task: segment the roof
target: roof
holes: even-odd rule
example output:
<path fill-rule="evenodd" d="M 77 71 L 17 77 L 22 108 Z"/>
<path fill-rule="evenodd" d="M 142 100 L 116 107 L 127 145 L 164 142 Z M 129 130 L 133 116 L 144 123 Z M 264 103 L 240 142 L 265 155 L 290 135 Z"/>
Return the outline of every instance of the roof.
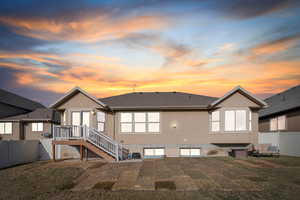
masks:
<path fill-rule="evenodd" d="M 39 108 L 31 112 L 24 114 L 14 116 L 3 118 L 0 119 L 0 121 L 47 121 L 58 122 L 60 121 L 60 117 L 58 112 L 52 109 L 44 108 Z"/>
<path fill-rule="evenodd" d="M 237 86 L 227 93 L 222 97 L 218 99 L 211 104 L 212 107 L 215 106 L 223 101 L 233 94 L 237 92 L 239 92 L 250 99 L 251 100 L 259 105 L 263 107 L 267 107 L 267 103 L 254 95 L 246 90 L 240 86 Z"/>
<path fill-rule="evenodd" d="M 98 99 L 108 105 L 111 109 L 115 110 L 138 109 L 158 109 L 156 108 L 163 109 L 192 109 L 207 108 L 209 104 L 210 104 L 218 98 L 206 96 L 186 93 L 178 92 L 133 92 L 135 93 L 130 93 L 104 98 Z"/>
<path fill-rule="evenodd" d="M 72 89 L 59 99 L 56 102 L 49 106 L 51 108 L 55 108 L 60 105 L 64 103 L 67 100 L 76 94 L 80 92 L 81 93 L 103 107 L 107 107 L 106 105 L 95 97 L 89 94 L 79 87 L 76 87 Z"/>
<path fill-rule="evenodd" d="M 264 117 L 278 113 L 290 110 L 295 108 L 299 108 L 300 106 L 300 85 L 294 87 L 265 99 L 265 100 L 268 104 L 270 106 L 264 109 L 259 112 L 259 117 Z"/>
<path fill-rule="evenodd" d="M 32 111 L 38 108 L 46 108 L 43 105 L 35 101 L 25 98 L 13 93 L 7 91 L 2 89 L 0 89 L 0 102 L 5 104 L 20 108 L 30 111 Z"/>

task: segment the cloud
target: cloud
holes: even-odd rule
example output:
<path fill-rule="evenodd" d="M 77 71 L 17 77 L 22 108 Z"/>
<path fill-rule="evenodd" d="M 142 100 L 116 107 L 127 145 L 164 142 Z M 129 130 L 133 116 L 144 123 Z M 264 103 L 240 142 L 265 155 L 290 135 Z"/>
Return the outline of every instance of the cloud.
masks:
<path fill-rule="evenodd" d="M 167 25 L 167 19 L 161 16 L 137 16 L 118 19 L 111 19 L 109 15 L 100 15 L 85 16 L 80 18 L 71 19 L 67 21 L 60 19 L 56 20 L 44 18 L 20 18 L 0 16 L 0 23 L 1 23 L 12 28 L 15 33 L 29 37 L 45 40 L 65 40 L 85 42 L 93 42 L 101 40 L 115 39 L 125 37 L 129 34 L 135 32 L 160 29 Z"/>
<path fill-rule="evenodd" d="M 220 58 L 204 58 L 198 53 L 197 49 L 190 46 L 182 42 L 178 42 L 178 41 L 166 38 L 159 34 L 149 33 L 133 33 L 135 34 L 130 34 L 126 37 L 116 40 L 110 42 L 127 45 L 126 47 L 138 50 L 148 50 L 156 53 L 164 59 L 164 63 L 163 63 L 162 67 L 167 67 L 175 69 L 180 69 L 186 67 L 199 67 L 203 66 L 207 64 L 216 63 L 220 61 Z"/>
<path fill-rule="evenodd" d="M 299 1 L 295 0 L 228 0 L 224 1 L 214 1 L 210 3 L 211 8 L 229 18 L 236 19 L 246 19 L 265 15 L 286 9 L 286 8 L 297 7 L 299 6 Z"/>
<path fill-rule="evenodd" d="M 218 51 L 224 52 L 231 51 L 235 49 L 236 45 L 233 43 L 226 43 L 224 44 L 218 48 L 220 50 Z"/>
<path fill-rule="evenodd" d="M 94 62 L 88 64 L 84 62 L 75 61 L 74 63 L 65 60 L 72 60 L 71 57 L 76 55 L 64 55 L 66 56 L 50 55 L 60 63 L 60 70 L 54 71 L 48 67 L 43 67 L 39 65 L 26 65 L 10 61 L 5 61 L 5 54 L 2 54 L 2 62 L 0 59 L 0 70 L 14 70 L 14 79 L 16 83 L 16 87 L 30 87 L 42 91 L 47 91 L 50 93 L 64 93 L 68 90 L 77 85 L 85 89 L 95 95 L 101 97 L 131 92 L 135 84 L 136 91 L 182 91 L 213 96 L 220 96 L 232 88 L 237 85 L 241 85 L 253 92 L 262 94 L 275 92 L 281 89 L 290 87 L 299 83 L 300 72 L 299 71 L 300 61 L 290 61 L 259 63 L 234 63 L 208 68 L 202 68 L 194 67 L 177 70 L 170 68 L 149 68 L 145 67 L 133 68 L 129 66 L 120 64 L 117 60 L 104 60 L 100 63 Z M 27 59 L 38 62 L 43 62 L 47 55 L 31 53 L 33 54 L 21 56 Z M 13 55 L 8 54 L 6 59 L 20 58 L 20 54 Z"/>
<path fill-rule="evenodd" d="M 281 53 L 279 52 L 285 51 L 299 44 L 300 38 L 300 34 L 295 34 L 297 35 L 294 35 L 283 37 L 282 38 L 270 41 L 263 44 L 261 44 L 251 49 L 252 54 L 256 55 L 254 56 L 259 56 L 272 54 Z"/>

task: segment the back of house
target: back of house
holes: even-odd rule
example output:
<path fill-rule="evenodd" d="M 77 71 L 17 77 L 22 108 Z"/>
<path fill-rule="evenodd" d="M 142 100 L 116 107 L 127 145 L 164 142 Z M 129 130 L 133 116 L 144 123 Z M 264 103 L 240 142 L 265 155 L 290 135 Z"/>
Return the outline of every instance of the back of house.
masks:
<path fill-rule="evenodd" d="M 75 144 L 74 139 L 86 140 L 106 153 L 119 158 L 114 152 L 121 147 L 127 149 L 132 153 L 140 153 L 144 158 L 148 157 L 177 156 L 205 156 L 215 154 L 226 154 L 230 151 L 235 150 L 248 149 L 250 146 L 258 144 L 258 113 L 260 109 L 264 108 L 267 104 L 263 101 L 244 89 L 238 86 L 220 98 L 206 96 L 179 92 L 137 92 L 104 98 L 98 99 L 89 94 L 80 88 L 76 87 L 67 93 L 50 107 L 60 112 L 62 125 L 54 130 L 54 139 L 60 140 L 56 144 Z"/>

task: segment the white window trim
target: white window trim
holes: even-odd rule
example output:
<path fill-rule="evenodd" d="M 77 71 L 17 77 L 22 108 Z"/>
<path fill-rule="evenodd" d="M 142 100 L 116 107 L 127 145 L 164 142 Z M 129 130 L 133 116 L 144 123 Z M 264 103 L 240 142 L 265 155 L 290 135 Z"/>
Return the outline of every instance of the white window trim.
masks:
<path fill-rule="evenodd" d="M 35 123 L 31 123 L 32 131 L 33 132 L 42 132 L 44 130 L 44 126 L 43 122 L 33 122 Z M 40 126 L 41 124 L 41 128 L 40 130 Z"/>
<path fill-rule="evenodd" d="M 105 128 L 106 116 L 107 116 L 105 112 L 101 111 L 97 111 L 96 113 L 96 117 L 97 129 L 99 132 L 105 132 Z M 98 119 L 98 113 L 103 113 L 104 115 L 104 120 L 102 121 Z M 98 130 L 100 129 L 99 124 L 103 124 L 103 130 Z"/>
<path fill-rule="evenodd" d="M 181 148 L 179 149 L 179 153 L 180 157 L 200 157 L 201 155 L 201 148 L 194 147 L 196 148 Z M 193 150 L 197 150 L 195 149 L 199 150 L 199 155 L 191 155 L 191 151 Z M 181 154 L 181 150 L 189 150 L 189 155 L 183 155 Z"/>
<path fill-rule="evenodd" d="M 119 117 L 119 129 L 121 134 L 159 134 L 161 130 L 161 114 L 160 112 L 156 112 L 152 111 L 154 112 L 120 112 Z M 145 122 L 135 122 L 135 113 L 145 113 Z M 148 114 L 150 113 L 158 113 L 159 119 L 159 121 L 157 122 L 153 122 L 148 120 Z M 121 117 L 122 113 L 130 113 L 131 115 L 131 122 L 123 122 L 121 121 Z M 137 132 L 135 130 L 135 124 L 145 124 L 145 131 Z M 122 124 L 131 124 L 131 132 L 123 132 L 122 129 Z M 159 127 L 157 132 L 155 131 L 149 131 L 149 124 L 158 124 Z"/>
<path fill-rule="evenodd" d="M 215 110 L 217 111 L 214 111 L 210 113 L 210 131 L 213 133 L 217 133 L 221 131 L 221 111 L 219 110 Z M 214 112 L 218 112 L 219 114 L 219 116 L 218 120 L 213 120 L 213 114 Z M 218 123 L 219 125 L 219 130 L 213 130 L 213 123 Z"/>
<path fill-rule="evenodd" d="M 13 126 L 12 122 L 0 122 L 2 125 L 3 123 L 3 128 L 4 132 L 0 132 L 0 135 L 12 135 L 13 131 Z M 11 131 L 10 132 L 6 132 L 6 127 L 8 123 L 10 125 L 10 129 Z"/>
<path fill-rule="evenodd" d="M 247 121 L 248 123 L 247 116 L 247 112 L 249 112 L 248 110 L 244 109 L 227 109 L 229 110 L 224 110 L 224 132 L 229 133 L 245 133 L 249 132 L 249 127 L 247 130 Z M 244 111 L 246 112 L 245 121 L 246 124 L 245 129 L 241 130 L 237 130 L 237 128 L 236 121 L 237 123 L 236 116 L 236 112 L 239 111 Z M 234 113 L 234 130 L 226 130 L 226 111 L 233 111 Z"/>
<path fill-rule="evenodd" d="M 287 119 L 286 115 L 281 115 L 279 116 L 270 118 L 269 123 L 269 130 L 272 131 L 283 131 L 287 130 Z M 283 129 L 279 128 L 279 118 L 280 118 L 283 117 L 284 119 L 284 127 Z M 274 120 L 275 125 L 274 130 L 272 127 L 272 120 Z"/>
<path fill-rule="evenodd" d="M 166 151 L 165 148 L 161 147 L 152 147 L 154 148 L 150 147 L 152 148 L 148 147 L 150 148 L 146 147 L 148 148 L 144 148 L 143 152 L 143 156 L 146 157 L 164 157 L 166 155 Z M 145 150 L 153 150 L 153 154 L 151 155 L 147 155 L 145 154 Z M 163 150 L 163 155 L 156 155 L 156 151 L 159 150 Z"/>

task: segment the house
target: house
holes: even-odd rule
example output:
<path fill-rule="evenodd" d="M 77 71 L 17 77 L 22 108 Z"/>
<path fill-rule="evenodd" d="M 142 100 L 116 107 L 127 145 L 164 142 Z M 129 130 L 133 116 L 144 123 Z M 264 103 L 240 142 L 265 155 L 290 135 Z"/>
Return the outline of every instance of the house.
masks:
<path fill-rule="evenodd" d="M 50 106 L 60 112 L 62 125 L 54 127 L 54 134 L 53 149 L 58 145 L 79 145 L 81 157 L 86 149 L 106 158 L 121 159 L 126 148 L 130 153 L 139 152 L 143 157 L 180 156 L 204 156 L 214 154 L 217 149 L 233 150 L 247 149 L 249 145 L 258 145 L 258 111 L 267 106 L 265 102 L 244 89 L 238 86 L 220 98 L 177 92 L 137 92 L 98 99 L 78 87 L 74 88 Z"/>
<path fill-rule="evenodd" d="M 60 119 L 54 110 L 46 108 L 41 104 L 37 102 L 33 101 L 7 91 L 0 89 L 0 139 L 5 140 L 33 140 L 45 138 L 50 137 L 52 133 L 52 128 L 53 124 L 60 124 Z"/>
<path fill-rule="evenodd" d="M 263 109 L 259 111 L 259 132 L 278 132 L 276 131 L 284 132 L 300 132 L 300 85 L 294 87 L 265 99 L 265 101 L 268 105 L 268 107 Z"/>

